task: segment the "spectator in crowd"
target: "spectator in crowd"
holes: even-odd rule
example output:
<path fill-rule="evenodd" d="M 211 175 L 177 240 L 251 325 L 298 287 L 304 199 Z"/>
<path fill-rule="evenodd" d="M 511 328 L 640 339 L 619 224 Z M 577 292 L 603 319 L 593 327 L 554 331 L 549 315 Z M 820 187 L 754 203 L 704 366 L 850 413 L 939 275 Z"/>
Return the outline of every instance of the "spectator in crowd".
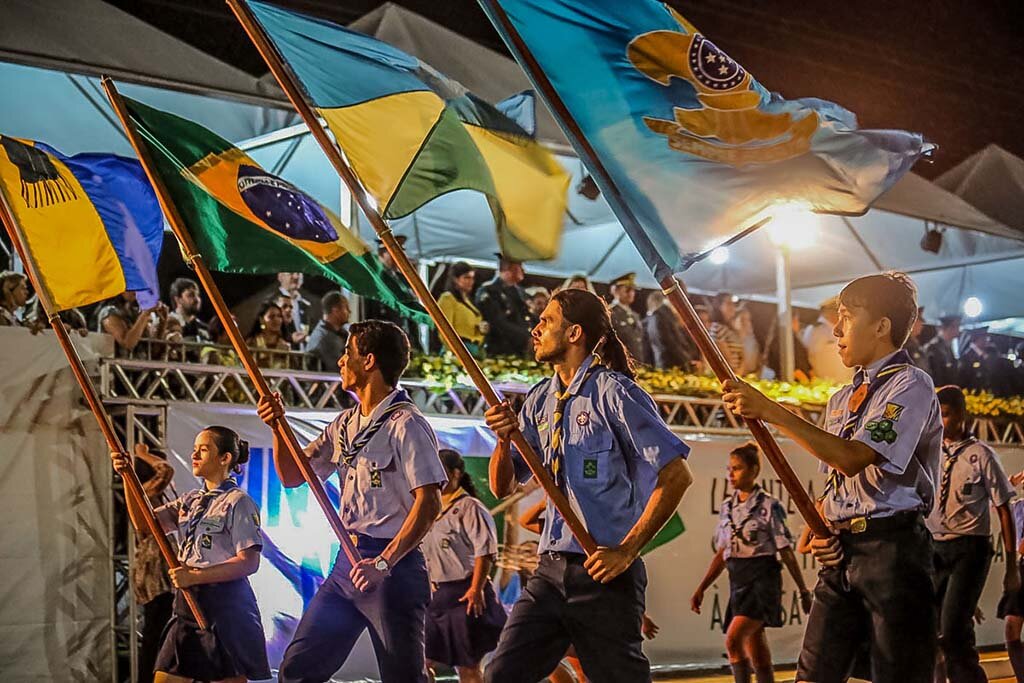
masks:
<path fill-rule="evenodd" d="M 742 361 L 738 375 L 742 377 L 749 375 L 759 376 L 762 368 L 763 362 L 761 346 L 754 331 L 752 312 L 745 306 L 740 306 L 733 320 L 732 326 L 736 333 L 742 345 Z"/>
<path fill-rule="evenodd" d="M 979 391 L 987 391 L 996 396 L 1004 397 L 1012 395 L 1015 387 L 1012 364 L 999 350 L 991 336 L 982 332 L 971 335 L 970 340 L 959 361 L 959 376 L 964 388 Z"/>
<path fill-rule="evenodd" d="M 741 371 L 743 360 L 743 344 L 733 325 L 737 310 L 737 300 L 731 292 L 720 292 L 712 298 L 710 335 L 715 340 L 733 371 L 737 372 Z"/>
<path fill-rule="evenodd" d="M 838 317 L 838 297 L 830 297 L 819 305 L 819 317 L 816 323 L 805 330 L 802 341 L 808 357 L 809 365 L 815 377 L 842 385 L 852 381 L 854 370 L 844 365 L 840 357 L 834 332 Z"/>
<path fill-rule="evenodd" d="M 940 324 L 936 336 L 926 345 L 924 350 L 930 372 L 935 386 L 941 386 L 959 384 L 958 362 L 952 344 L 959 337 L 961 318 L 956 315 L 940 317 Z"/>
<path fill-rule="evenodd" d="M 520 356 L 526 354 L 531 340 L 530 311 L 526 303 L 525 293 L 520 284 L 526 276 L 521 262 L 497 253 L 499 269 L 494 278 L 480 287 L 476 295 L 476 305 L 489 327 L 485 337 L 485 348 L 489 356 L 509 355 Z"/>
<path fill-rule="evenodd" d="M 346 297 L 339 291 L 330 291 L 321 298 L 322 318 L 310 334 L 307 345 L 307 352 L 317 357 L 322 365 L 322 369 L 329 372 L 336 372 L 340 357 L 344 354 L 348 336 L 347 326 L 350 316 L 350 305 Z"/>
<path fill-rule="evenodd" d="M 97 331 L 112 335 L 118 347 L 130 352 L 134 350 L 142 337 L 148 333 L 152 314 L 156 314 L 158 320 L 165 321 L 169 312 L 167 306 L 161 302 L 151 309 L 140 311 L 134 291 L 127 290 L 123 293 L 106 301 L 100 306 L 97 316 Z"/>
<path fill-rule="evenodd" d="M 656 368 L 680 368 L 688 371 L 698 354 L 690 338 L 664 294 L 658 289 L 648 295 L 646 301 L 648 313 L 644 320 L 644 326 L 651 353 L 650 358 Z"/>
<path fill-rule="evenodd" d="M 816 377 L 809 358 L 808 351 L 801 338 L 801 327 L 798 313 L 794 309 L 792 313 L 790 333 L 792 338 L 794 357 L 794 380 L 800 382 L 807 382 Z M 777 379 L 783 379 L 779 334 L 774 334 L 770 343 L 767 358 L 767 364 L 773 371 Z"/>
<path fill-rule="evenodd" d="M 173 310 L 171 314 L 178 321 L 182 340 L 193 342 L 205 342 L 211 340 L 207 325 L 197 318 L 202 306 L 202 300 L 198 284 L 193 280 L 186 278 L 178 278 L 172 282 L 170 289 L 170 297 Z"/>
<path fill-rule="evenodd" d="M 292 302 L 292 310 L 291 321 L 293 330 L 307 329 L 311 316 L 311 302 L 303 292 L 302 287 L 305 276 L 301 273 L 278 273 L 279 290 L 277 294 L 289 297 Z"/>
<path fill-rule="evenodd" d="M 168 570 L 155 539 L 144 526 L 136 530 L 136 545 L 132 568 L 132 587 L 135 600 L 143 609 L 143 623 L 138 658 L 138 682 L 143 683 L 152 683 L 155 675 L 154 668 L 163 630 L 172 617 L 173 591 L 167 574 Z M 162 452 L 150 449 L 144 444 L 136 444 L 135 450 L 134 468 L 153 507 L 157 508 L 168 501 L 165 492 L 171 484 L 174 472 Z"/>
<path fill-rule="evenodd" d="M 694 307 L 699 319 L 700 319 L 705 328 L 709 330 L 713 324 L 711 310 L 706 304 L 696 304 Z"/>
<path fill-rule="evenodd" d="M 439 307 L 473 356 L 479 358 L 483 355 L 485 335 L 490 327 L 473 301 L 472 295 L 475 284 L 476 271 L 467 263 L 461 261 L 452 265 L 448 272 L 447 288 L 438 299 Z"/>
<path fill-rule="evenodd" d="M 284 321 L 282 325 L 282 336 L 289 345 L 292 350 L 301 351 L 307 339 L 308 324 L 303 323 L 301 328 L 296 328 L 294 320 L 294 303 L 291 297 L 280 293 L 275 299 L 275 303 L 281 308 Z"/>
<path fill-rule="evenodd" d="M 641 317 L 632 307 L 637 295 L 635 279 L 635 273 L 627 273 L 611 281 L 610 288 L 613 299 L 610 306 L 611 319 L 613 328 L 634 359 L 639 363 L 646 364 L 650 362 L 647 356 L 647 342 Z"/>
<path fill-rule="evenodd" d="M 562 284 L 556 289 L 556 292 L 566 289 L 581 289 L 596 294 L 596 292 L 590 280 L 585 274 L 579 273 L 571 276 L 564 280 Z"/>
<path fill-rule="evenodd" d="M 546 307 L 550 300 L 551 295 L 548 289 L 542 286 L 535 286 L 526 289 L 527 303 L 533 321 L 539 321 L 540 315 Z"/>
<path fill-rule="evenodd" d="M 25 275 L 11 271 L 3 271 L 0 275 L 0 326 L 22 326 L 22 322 L 16 315 L 18 310 L 24 307 L 29 297 L 28 281 Z"/>
<path fill-rule="evenodd" d="M 930 368 L 921 338 L 924 328 L 924 316 L 923 318 L 924 307 L 918 307 L 917 316 L 911 329 L 910 335 L 904 347 L 908 354 L 911 358 L 915 366 L 930 374 Z"/>
<path fill-rule="evenodd" d="M 27 305 L 27 315 L 25 322 L 33 334 L 37 334 L 51 325 L 38 297 L 34 297 Z M 76 332 L 82 337 L 86 337 L 89 333 L 88 324 L 86 318 L 78 308 L 72 308 L 59 311 L 59 318 L 67 329 Z"/>
<path fill-rule="evenodd" d="M 247 345 L 254 350 L 254 357 L 259 365 L 270 368 L 288 368 L 288 357 L 286 353 L 280 353 L 290 351 L 290 346 L 282 336 L 283 318 L 283 313 L 280 307 L 272 300 L 264 303 L 258 313 L 257 321 L 247 341 Z"/>
<path fill-rule="evenodd" d="M 294 330 L 309 330 L 310 325 L 320 319 L 319 301 L 320 297 L 303 288 L 304 277 L 302 273 L 285 273 L 276 274 L 276 282 L 260 289 L 240 303 L 232 307 L 232 312 L 237 316 L 241 329 L 249 329 L 256 324 L 258 311 L 267 300 L 275 300 L 278 296 L 287 296 L 293 302 L 291 321 Z M 304 329 L 301 325 L 308 325 Z"/>
<path fill-rule="evenodd" d="M 230 366 L 239 366 L 239 360 L 231 345 L 230 339 L 219 317 L 213 317 L 209 324 L 208 329 L 213 345 L 205 346 L 200 350 L 200 363 L 211 365 Z M 232 313 L 232 318 L 237 326 L 239 321 Z"/>

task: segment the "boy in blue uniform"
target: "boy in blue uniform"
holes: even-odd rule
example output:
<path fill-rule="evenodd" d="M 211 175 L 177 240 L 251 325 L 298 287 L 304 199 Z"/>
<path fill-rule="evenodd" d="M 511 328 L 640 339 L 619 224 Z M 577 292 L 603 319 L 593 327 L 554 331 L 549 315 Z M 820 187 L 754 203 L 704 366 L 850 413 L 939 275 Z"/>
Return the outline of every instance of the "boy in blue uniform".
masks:
<path fill-rule="evenodd" d="M 581 290 L 564 290 L 553 297 L 532 333 L 535 358 L 554 365 L 555 374 L 532 388 L 518 417 L 506 403 L 487 410 L 486 421 L 500 438 L 490 462 L 490 485 L 495 496 L 504 497 L 532 476 L 521 457 L 510 446 L 510 434 L 519 427 L 600 547 L 588 559 L 556 510 L 548 503 L 540 546 L 541 562 L 515 605 L 485 677 L 495 683 L 535 683 L 549 674 L 573 644 L 588 679 L 598 683 L 631 683 L 650 680 L 650 665 L 642 651 L 641 622 L 645 606 L 646 572 L 638 553 L 672 515 L 692 478 L 685 459 L 690 449 L 664 424 L 652 399 L 632 381 L 631 362 L 613 327 L 607 307 L 595 294 Z"/>
<path fill-rule="evenodd" d="M 1004 593 L 1016 593 L 1020 586 L 1016 554 L 1016 534 L 1010 504 L 1014 490 L 995 452 L 986 444 L 973 437 L 966 429 L 967 410 L 965 396 L 959 386 L 949 385 L 937 390 L 943 422 L 943 454 L 939 488 L 934 507 L 926 522 L 934 538 L 937 598 L 939 613 L 939 646 L 943 657 L 937 678 L 948 678 L 951 683 L 986 683 L 987 677 L 980 664 L 975 642 L 974 615 L 988 575 L 994 551 L 991 538 L 991 508 L 996 508 L 1006 553 Z"/>
<path fill-rule="evenodd" d="M 281 683 L 320 683 L 327 680 L 342 666 L 368 622 L 352 598 L 354 591 L 382 591 L 384 634 L 371 627 L 371 637 L 383 683 L 408 683 L 426 680 L 424 653 L 424 618 L 430 595 L 425 560 L 418 546 L 441 509 L 440 492 L 448 477 L 438 455 L 437 440 L 428 422 L 397 384 L 409 361 L 409 342 L 404 332 L 392 323 L 373 320 L 352 324 L 344 355 L 338 360 L 343 389 L 355 393 L 360 406 L 343 411 L 305 450 L 321 480 L 338 471 L 341 490 L 341 519 L 346 529 L 357 537 L 357 548 L 364 559 L 353 568 L 340 552 L 331 573 L 310 602 L 285 653 L 278 678 Z M 293 460 L 275 436 L 274 455 L 278 474 L 285 488 L 305 483 Z M 278 396 L 260 399 L 258 414 L 269 425 L 284 413 Z"/>
<path fill-rule="evenodd" d="M 936 654 L 936 620 L 932 540 L 922 520 L 931 511 L 937 488 L 942 435 L 939 407 L 930 377 L 912 364 L 903 348 L 917 314 L 916 289 L 908 277 L 900 272 L 862 277 L 848 284 L 840 295 L 839 318 L 834 330 L 843 364 L 857 369 L 852 383 L 838 391 L 827 404 L 825 430 L 809 423 L 738 379 L 725 382 L 723 399 L 731 411 L 745 418 L 760 419 L 775 425 L 821 461 L 828 477 L 822 502 L 823 515 L 837 535 L 811 540 L 811 550 L 822 566 L 798 664 L 797 681 L 828 683 L 847 680 L 860 644 L 870 641 L 872 678 L 875 683 L 930 683 Z"/>

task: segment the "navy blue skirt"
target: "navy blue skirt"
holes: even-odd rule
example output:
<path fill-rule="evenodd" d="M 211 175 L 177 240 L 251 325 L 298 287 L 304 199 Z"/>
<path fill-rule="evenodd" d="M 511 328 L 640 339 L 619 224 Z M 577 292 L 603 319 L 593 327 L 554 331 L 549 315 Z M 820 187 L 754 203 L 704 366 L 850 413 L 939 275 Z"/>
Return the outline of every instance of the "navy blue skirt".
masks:
<path fill-rule="evenodd" d="M 1024 617 L 1024 588 L 1013 593 L 1003 593 L 997 607 L 997 617 L 1004 620 L 1006 616 Z M 1024 561 L 1021 561 L 1020 566 L 1022 571 L 1024 571 Z"/>
<path fill-rule="evenodd" d="M 466 603 L 459 601 L 472 584 L 472 576 L 462 580 L 438 583 L 427 608 L 425 636 L 425 653 L 428 660 L 450 666 L 474 666 L 479 663 L 485 654 L 494 650 L 507 618 L 506 613 L 497 598 L 489 581 L 484 587 L 485 608 L 481 617 L 466 615 Z"/>
<path fill-rule="evenodd" d="M 723 632 L 727 630 L 733 616 L 742 616 L 762 621 L 766 627 L 783 627 L 781 565 L 774 555 L 749 558 L 731 558 L 726 560 L 730 584 L 730 597 L 723 624 Z"/>
<path fill-rule="evenodd" d="M 162 643 L 155 665 L 155 670 L 200 681 L 213 681 L 239 676 L 260 680 L 272 678 L 266 652 L 266 642 L 255 595 L 247 579 L 243 578 L 230 582 L 194 586 L 189 590 L 196 596 L 210 628 L 207 632 L 200 631 L 181 590 L 175 592 L 173 616 L 163 632 Z"/>

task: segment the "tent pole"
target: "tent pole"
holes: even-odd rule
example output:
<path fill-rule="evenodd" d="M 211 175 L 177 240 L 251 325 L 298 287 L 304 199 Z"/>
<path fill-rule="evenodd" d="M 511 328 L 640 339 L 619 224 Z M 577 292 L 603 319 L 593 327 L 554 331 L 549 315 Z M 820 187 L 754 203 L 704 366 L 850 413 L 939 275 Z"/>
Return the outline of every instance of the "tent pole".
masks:
<path fill-rule="evenodd" d="M 498 406 L 503 400 L 497 393 L 444 314 L 379 212 L 370 202 L 356 175 L 329 138 L 312 109 L 305 100 L 298 84 L 246 5 L 240 0 L 227 0 L 228 4 L 268 65 L 271 71 L 299 114 L 308 124 L 311 132 L 349 189 L 362 211 L 369 218 L 373 228 L 436 325 L 441 338 L 463 366 L 489 406 Z M 573 510 L 564 492 L 556 486 L 544 465 L 523 434 L 517 429 L 510 437 L 525 462 L 587 555 L 592 555 L 597 549 L 597 545 L 590 533 Z"/>
<path fill-rule="evenodd" d="M 777 316 L 777 340 L 779 351 L 779 365 L 780 379 L 792 383 L 795 373 L 795 355 L 792 320 L 793 316 L 791 292 L 791 285 L 790 250 L 787 246 L 781 245 L 775 248 L 776 274 Z"/>

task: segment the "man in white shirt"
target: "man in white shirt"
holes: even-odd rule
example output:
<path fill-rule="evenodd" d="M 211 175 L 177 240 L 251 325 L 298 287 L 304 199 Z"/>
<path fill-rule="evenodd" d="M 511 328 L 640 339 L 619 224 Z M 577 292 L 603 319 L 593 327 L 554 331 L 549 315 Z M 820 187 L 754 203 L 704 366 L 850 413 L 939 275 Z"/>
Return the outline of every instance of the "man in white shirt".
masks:
<path fill-rule="evenodd" d="M 823 301 L 819 308 L 820 316 L 818 322 L 805 330 L 803 340 L 815 377 L 841 384 L 852 382 L 853 369 L 845 366 L 838 353 L 837 340 L 833 333 L 838 316 L 838 301 L 835 296 Z"/>

